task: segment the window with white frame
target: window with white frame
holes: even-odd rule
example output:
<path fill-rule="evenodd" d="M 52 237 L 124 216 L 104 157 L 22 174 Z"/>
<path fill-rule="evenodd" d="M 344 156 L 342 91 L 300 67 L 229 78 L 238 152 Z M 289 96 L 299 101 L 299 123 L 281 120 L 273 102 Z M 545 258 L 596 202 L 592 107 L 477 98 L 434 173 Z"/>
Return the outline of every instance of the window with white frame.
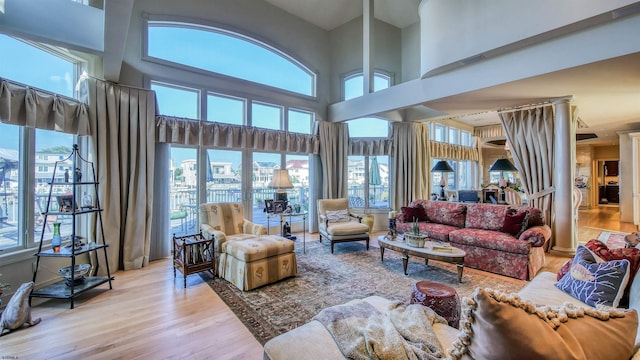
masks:
<path fill-rule="evenodd" d="M 147 39 L 146 56 L 151 60 L 158 60 L 171 63 L 170 65 L 220 74 L 308 96 L 316 96 L 316 74 L 291 56 L 255 38 L 225 29 L 197 24 L 174 21 L 160 21 L 148 20 L 147 25 Z"/>
<path fill-rule="evenodd" d="M 35 129 L 0 123 L 0 249 L 7 253 L 38 246 L 41 237 L 46 241 L 51 241 L 53 216 L 48 217 L 46 223 L 41 213 L 46 210 L 46 201 L 48 197 L 55 163 L 61 156 L 65 157 L 69 155 L 76 138 L 72 135 L 48 130 Z M 0 77 L 64 96 L 73 98 L 75 94 L 75 85 L 79 74 L 84 65 L 79 59 L 73 57 L 66 51 L 49 46 L 26 41 L 0 34 Z M 62 222 L 61 233 L 63 237 L 70 234 L 72 223 L 68 217 L 58 215 L 57 221 Z M 56 187 L 56 191 L 65 191 L 64 187 Z M 21 231 L 21 229 L 32 229 L 29 231 Z M 22 171 L 29 168 L 33 171 Z M 34 146 L 34 152 L 30 146 Z"/>

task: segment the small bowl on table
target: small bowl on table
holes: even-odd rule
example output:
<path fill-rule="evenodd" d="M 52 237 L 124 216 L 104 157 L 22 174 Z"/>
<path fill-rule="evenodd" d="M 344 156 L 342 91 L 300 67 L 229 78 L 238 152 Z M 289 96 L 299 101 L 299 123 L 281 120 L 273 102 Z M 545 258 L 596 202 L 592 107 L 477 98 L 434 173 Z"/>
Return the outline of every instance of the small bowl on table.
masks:
<path fill-rule="evenodd" d="M 66 280 L 66 284 L 69 286 L 75 285 L 83 283 L 85 279 L 85 275 L 89 272 L 91 268 L 91 264 L 79 264 L 75 266 L 73 273 L 71 270 L 72 266 L 65 267 L 58 270 L 59 274 Z M 71 279 L 73 274 L 73 280 Z"/>

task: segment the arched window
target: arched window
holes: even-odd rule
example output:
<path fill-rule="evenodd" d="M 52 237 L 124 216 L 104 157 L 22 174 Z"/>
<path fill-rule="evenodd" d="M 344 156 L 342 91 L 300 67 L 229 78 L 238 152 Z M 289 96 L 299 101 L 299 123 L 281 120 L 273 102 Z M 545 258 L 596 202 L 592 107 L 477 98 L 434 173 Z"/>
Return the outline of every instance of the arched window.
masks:
<path fill-rule="evenodd" d="M 292 92 L 309 96 L 315 96 L 315 74 L 306 67 L 288 55 L 269 45 L 247 36 L 226 30 L 201 25 L 166 21 L 148 21 L 147 56 L 203 70 L 217 73 L 270 86 Z"/>

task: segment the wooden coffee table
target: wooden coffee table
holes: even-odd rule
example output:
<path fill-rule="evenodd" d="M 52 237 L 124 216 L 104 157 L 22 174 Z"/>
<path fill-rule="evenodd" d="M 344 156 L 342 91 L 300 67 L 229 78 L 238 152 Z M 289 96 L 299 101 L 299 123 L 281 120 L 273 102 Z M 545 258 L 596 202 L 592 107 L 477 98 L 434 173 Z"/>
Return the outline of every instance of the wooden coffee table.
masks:
<path fill-rule="evenodd" d="M 396 240 L 391 240 L 383 236 L 378 236 L 378 244 L 380 245 L 381 261 L 383 261 L 384 253 L 385 249 L 390 249 L 402 254 L 404 274 L 408 276 L 407 269 L 409 255 L 425 259 L 425 265 L 428 265 L 428 261 L 431 259 L 456 264 L 458 275 L 458 282 L 461 283 L 464 265 L 465 251 L 455 247 L 452 247 L 452 251 L 437 251 L 432 249 L 432 246 L 436 243 L 431 241 L 426 241 L 424 247 L 422 248 L 413 247 L 406 244 L 401 237 L 397 237 Z"/>

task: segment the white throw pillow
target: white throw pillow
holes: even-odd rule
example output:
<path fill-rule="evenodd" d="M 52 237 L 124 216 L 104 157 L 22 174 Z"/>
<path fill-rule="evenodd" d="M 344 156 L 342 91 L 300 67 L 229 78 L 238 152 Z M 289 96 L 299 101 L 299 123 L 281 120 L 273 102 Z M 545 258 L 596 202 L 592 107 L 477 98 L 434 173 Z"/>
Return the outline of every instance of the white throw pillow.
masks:
<path fill-rule="evenodd" d="M 326 213 L 327 218 L 329 222 L 347 222 L 351 219 L 349 219 L 349 214 L 347 209 L 343 209 L 345 210 L 339 210 L 333 211 L 327 210 Z"/>

